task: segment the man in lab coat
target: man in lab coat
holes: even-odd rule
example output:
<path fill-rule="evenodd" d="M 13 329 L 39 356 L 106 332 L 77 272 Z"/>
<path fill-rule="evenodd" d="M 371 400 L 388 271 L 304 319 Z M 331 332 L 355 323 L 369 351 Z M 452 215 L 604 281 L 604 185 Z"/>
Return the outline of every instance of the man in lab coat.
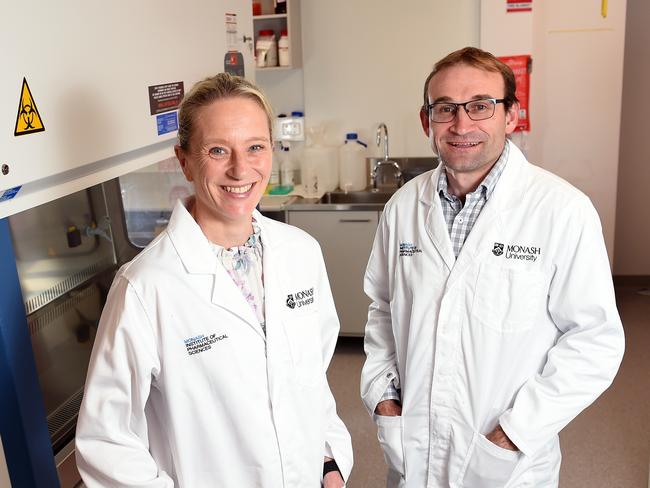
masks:
<path fill-rule="evenodd" d="M 507 137 L 517 126 L 518 110 L 513 72 L 488 52 L 467 47 L 440 60 L 425 82 L 421 124 L 441 162 L 437 169 L 417 177 L 398 191 L 384 209 L 367 269 L 364 288 L 372 300 L 365 335 L 366 360 L 361 379 L 362 399 L 377 424 L 379 440 L 389 467 L 388 487 L 557 487 L 561 457 L 557 433 L 610 386 L 622 358 L 625 337 L 616 307 L 608 259 L 598 216 L 588 197 L 560 178 L 532 165 Z"/>

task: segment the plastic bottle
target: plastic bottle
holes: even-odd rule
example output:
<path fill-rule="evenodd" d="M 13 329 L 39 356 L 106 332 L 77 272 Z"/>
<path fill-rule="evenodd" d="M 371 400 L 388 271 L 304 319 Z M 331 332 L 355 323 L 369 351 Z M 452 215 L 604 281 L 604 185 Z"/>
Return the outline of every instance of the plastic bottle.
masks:
<path fill-rule="evenodd" d="M 301 163 L 301 182 L 305 196 L 310 197 L 319 196 L 318 169 L 318 164 L 316 160 L 309 157 L 307 146 L 304 150 L 304 157 Z"/>
<path fill-rule="evenodd" d="M 259 31 L 259 34 L 256 43 L 256 64 L 258 68 L 270 67 L 277 66 L 278 62 L 277 55 L 277 43 L 275 37 L 274 31 L 270 29 L 264 29 Z"/>
<path fill-rule="evenodd" d="M 339 149 L 339 188 L 345 192 L 365 190 L 367 183 L 366 144 L 358 140 L 358 133 L 347 133 L 345 142 Z"/>
<path fill-rule="evenodd" d="M 272 164 L 270 176 L 269 181 L 267 187 L 267 193 L 271 193 L 275 187 L 280 186 L 280 170 L 282 155 L 281 153 L 282 149 L 281 145 L 277 145 L 273 150 L 272 159 Z"/>
<path fill-rule="evenodd" d="M 281 160 L 280 179 L 282 187 L 287 188 L 289 192 L 292 191 L 297 182 L 295 175 L 295 169 L 292 156 L 290 152 L 290 146 L 283 146 L 283 156 Z"/>
<path fill-rule="evenodd" d="M 291 124 L 291 129 L 290 129 L 292 140 L 297 141 L 305 141 L 305 134 L 304 113 L 301 111 L 292 111 L 290 120 Z"/>
<path fill-rule="evenodd" d="M 301 175 L 306 193 L 312 196 L 330 191 L 334 191 L 338 185 L 338 153 L 337 148 L 324 145 L 324 135 L 322 126 L 310 129 L 310 144 L 303 149 L 301 171 Z"/>
<path fill-rule="evenodd" d="M 290 66 L 290 49 L 287 29 L 282 29 L 278 44 L 279 66 L 286 67 Z"/>
<path fill-rule="evenodd" d="M 282 140 L 283 132 L 283 123 L 285 119 L 286 121 L 287 115 L 284 113 L 279 113 L 273 120 L 273 140 L 278 141 Z"/>
<path fill-rule="evenodd" d="M 280 14 L 287 13 L 287 5 L 286 0 L 275 0 L 275 6 L 274 10 L 276 14 Z"/>
<path fill-rule="evenodd" d="M 289 150 L 289 146 L 281 144 L 278 156 L 280 171 L 280 183 L 269 190 L 269 194 L 274 195 L 285 195 L 294 190 L 293 167 Z"/>

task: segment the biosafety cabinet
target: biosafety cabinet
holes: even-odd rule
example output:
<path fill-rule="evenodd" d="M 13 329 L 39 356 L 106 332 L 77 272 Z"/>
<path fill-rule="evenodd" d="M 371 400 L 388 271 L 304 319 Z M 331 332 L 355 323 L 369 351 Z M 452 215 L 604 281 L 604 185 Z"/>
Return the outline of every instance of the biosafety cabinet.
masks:
<path fill-rule="evenodd" d="M 254 79 L 253 34 L 251 3 L 238 0 L 214 0 L 111 2 L 96 3 L 77 0 L 42 2 L 4 4 L 0 25 L 3 65 L 0 74 L 0 387 L 0 487 L 75 487 L 80 481 L 74 462 L 74 432 L 89 359 L 103 304 L 117 267 L 133 256 L 166 225 L 172 203 L 192 190 L 178 170 L 173 151 L 177 130 L 177 107 L 184 93 L 197 81 L 224 70 Z"/>

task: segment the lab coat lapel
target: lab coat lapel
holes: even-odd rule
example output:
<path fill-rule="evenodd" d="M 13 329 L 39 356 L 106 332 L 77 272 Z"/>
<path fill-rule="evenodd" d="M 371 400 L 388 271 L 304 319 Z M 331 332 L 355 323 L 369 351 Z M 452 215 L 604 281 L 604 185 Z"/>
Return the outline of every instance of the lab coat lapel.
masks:
<path fill-rule="evenodd" d="M 455 258 L 446 222 L 445 222 L 439 195 L 436 189 L 439 176 L 443 166 L 439 165 L 433 172 L 427 182 L 423 185 L 419 198 L 420 203 L 428 206 L 427 216 L 424 224 L 426 231 L 444 262 L 450 271 L 454 266 Z"/>
<path fill-rule="evenodd" d="M 209 242 L 200 227 L 179 200 L 175 207 L 166 232 L 167 232 L 187 272 L 191 274 L 208 274 L 214 276 L 211 298 L 212 303 L 234 314 L 256 330 L 257 334 L 265 338 L 255 314 L 212 250 Z"/>
<path fill-rule="evenodd" d="M 274 230 L 273 226 L 256 211 L 254 215 L 257 221 L 260 226 L 263 249 L 263 274 L 265 297 L 265 314 L 267 326 L 267 336 L 271 337 L 276 334 L 282 319 L 283 306 L 287 298 L 282 296 L 282 289 L 280 279 L 281 258 L 278 243 L 278 237 Z"/>
<path fill-rule="evenodd" d="M 495 243 L 501 242 L 504 228 L 504 220 L 508 218 L 506 214 L 518 206 L 522 200 L 526 185 L 525 159 L 523 155 L 515 145 L 509 142 L 510 146 L 508 160 L 501 176 L 491 196 L 486 203 L 463 246 L 447 283 L 447 288 L 451 287 L 455 282 L 468 268 L 470 264 L 481 259 L 487 253 L 492 251 Z"/>
<path fill-rule="evenodd" d="M 257 211 L 253 214 L 261 228 L 263 251 L 263 264 L 265 299 L 266 336 L 267 340 L 267 361 L 269 389 L 272 402 L 276 402 L 284 387 L 282 374 L 278 375 L 278 372 L 292 371 L 291 356 L 288 352 L 288 346 L 282 320 L 287 297 L 283 293 L 284 288 L 281 281 L 283 276 L 282 271 L 286 270 L 285 261 L 282 257 L 282 247 L 281 236 L 276 232 L 278 224 L 263 217 Z"/>
<path fill-rule="evenodd" d="M 250 305 L 246 300 L 241 291 L 227 272 L 219 260 L 217 259 L 216 267 L 214 275 L 214 285 L 212 295 L 212 303 L 223 308 L 232 313 L 251 326 L 262 339 L 267 340 L 262 330 L 256 315 Z"/>
<path fill-rule="evenodd" d="M 495 192 L 485 205 L 464 244 L 457 258 L 446 285 L 448 289 L 459 279 L 472 263 L 479 259 L 487 251 L 491 251 L 495 242 L 499 242 L 498 236 L 502 234 L 502 210 L 499 206 L 496 200 L 496 189 Z"/>

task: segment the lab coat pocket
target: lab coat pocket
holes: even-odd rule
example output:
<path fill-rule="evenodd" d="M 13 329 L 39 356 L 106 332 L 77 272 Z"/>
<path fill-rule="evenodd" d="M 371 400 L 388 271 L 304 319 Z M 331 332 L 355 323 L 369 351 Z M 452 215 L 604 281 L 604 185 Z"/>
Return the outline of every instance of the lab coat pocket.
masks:
<path fill-rule="evenodd" d="M 405 471 L 403 442 L 402 437 L 402 416 L 385 416 L 373 414 L 373 418 L 376 424 L 378 429 L 377 433 L 379 442 L 383 452 L 385 461 L 390 468 L 395 471 L 402 477 L 404 477 Z"/>
<path fill-rule="evenodd" d="M 491 442 L 482 434 L 474 433 L 466 461 L 466 467 L 461 475 L 462 479 L 460 485 L 464 488 L 502 488 L 506 486 L 522 456 L 521 452 L 504 449 Z"/>
<path fill-rule="evenodd" d="M 544 275 L 541 271 L 524 268 L 505 268 L 487 263 L 483 263 L 478 273 L 472 310 L 472 317 L 479 323 L 499 332 L 508 333 L 522 332 L 531 328 L 540 311 L 545 310 L 546 296 L 544 285 Z"/>
<path fill-rule="evenodd" d="M 319 329 L 318 314 L 315 310 L 309 313 L 298 314 L 287 317 L 283 320 L 292 358 L 295 377 L 298 382 L 304 385 L 310 386 L 314 386 L 318 384 L 324 373 L 322 369 L 322 350 Z"/>

